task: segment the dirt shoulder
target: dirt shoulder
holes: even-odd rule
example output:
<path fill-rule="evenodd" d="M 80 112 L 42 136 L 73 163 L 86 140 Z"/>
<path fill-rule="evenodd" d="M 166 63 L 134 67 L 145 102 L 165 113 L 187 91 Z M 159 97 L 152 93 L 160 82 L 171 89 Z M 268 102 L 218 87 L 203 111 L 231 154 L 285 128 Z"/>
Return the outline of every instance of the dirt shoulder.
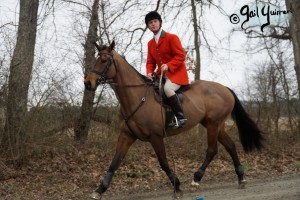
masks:
<path fill-rule="evenodd" d="M 274 200 L 280 199 L 299 200 L 300 198 L 300 173 L 285 175 L 282 176 L 263 179 L 249 179 L 246 189 L 237 189 L 237 185 L 234 183 L 211 183 L 204 186 L 204 185 L 196 192 L 192 192 L 184 191 L 184 194 L 182 200 L 192 200 L 199 196 L 203 196 L 207 200 L 251 200 L 255 199 Z M 124 196 L 113 197 L 102 197 L 103 200 L 107 199 L 124 200 L 138 200 L 142 199 L 149 200 L 162 200 L 173 199 L 171 190 L 166 192 L 159 192 L 147 193 Z"/>

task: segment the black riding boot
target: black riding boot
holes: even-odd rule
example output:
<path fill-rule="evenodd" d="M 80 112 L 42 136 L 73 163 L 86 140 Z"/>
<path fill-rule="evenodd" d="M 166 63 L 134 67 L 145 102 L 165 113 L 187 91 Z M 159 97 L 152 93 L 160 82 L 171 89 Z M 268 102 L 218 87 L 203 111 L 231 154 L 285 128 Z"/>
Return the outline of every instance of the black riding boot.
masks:
<path fill-rule="evenodd" d="M 171 122 L 168 126 L 174 128 L 174 129 L 184 127 L 185 125 L 185 120 L 186 120 L 184 116 L 181 103 L 177 95 L 176 94 L 172 96 L 167 99 L 169 100 L 172 110 L 176 117 L 175 122 Z"/>

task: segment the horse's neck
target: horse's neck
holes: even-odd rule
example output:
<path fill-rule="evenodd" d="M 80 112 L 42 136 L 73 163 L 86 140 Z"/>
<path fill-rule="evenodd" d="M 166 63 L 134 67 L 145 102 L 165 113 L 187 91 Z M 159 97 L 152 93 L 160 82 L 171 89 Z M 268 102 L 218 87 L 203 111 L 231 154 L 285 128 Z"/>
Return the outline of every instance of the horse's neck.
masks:
<path fill-rule="evenodd" d="M 145 93 L 147 87 L 143 86 L 144 82 L 137 72 L 124 60 L 118 55 L 117 59 L 115 60 L 116 64 L 116 68 L 117 74 L 114 80 L 115 83 L 116 81 L 116 87 L 115 85 L 114 90 L 118 99 L 122 109 L 125 115 L 127 115 L 131 113 L 136 107 L 140 102 Z"/>

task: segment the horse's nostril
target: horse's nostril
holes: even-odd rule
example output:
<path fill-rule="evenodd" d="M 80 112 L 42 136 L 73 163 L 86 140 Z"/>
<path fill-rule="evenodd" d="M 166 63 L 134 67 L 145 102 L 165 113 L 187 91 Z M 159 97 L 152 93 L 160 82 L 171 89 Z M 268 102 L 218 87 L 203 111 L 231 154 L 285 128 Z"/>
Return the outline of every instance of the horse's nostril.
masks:
<path fill-rule="evenodd" d="M 85 87 L 87 90 L 91 90 L 91 85 L 90 81 L 85 81 L 87 82 L 84 82 Z"/>

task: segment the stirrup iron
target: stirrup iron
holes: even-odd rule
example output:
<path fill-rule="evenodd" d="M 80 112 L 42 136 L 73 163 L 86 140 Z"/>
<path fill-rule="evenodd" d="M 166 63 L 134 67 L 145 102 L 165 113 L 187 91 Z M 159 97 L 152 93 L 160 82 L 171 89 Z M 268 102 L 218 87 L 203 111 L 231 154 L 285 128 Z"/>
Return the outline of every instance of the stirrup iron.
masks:
<path fill-rule="evenodd" d="M 174 129 L 181 128 L 185 126 L 184 121 L 188 120 L 187 119 L 183 119 L 179 120 L 184 122 L 183 123 L 184 124 L 181 124 L 182 122 L 179 122 L 179 121 L 176 116 L 174 116 L 174 119 L 173 117 L 171 124 L 170 122 L 169 127 L 173 128 Z M 175 118 L 175 122 L 173 121 Z"/>

